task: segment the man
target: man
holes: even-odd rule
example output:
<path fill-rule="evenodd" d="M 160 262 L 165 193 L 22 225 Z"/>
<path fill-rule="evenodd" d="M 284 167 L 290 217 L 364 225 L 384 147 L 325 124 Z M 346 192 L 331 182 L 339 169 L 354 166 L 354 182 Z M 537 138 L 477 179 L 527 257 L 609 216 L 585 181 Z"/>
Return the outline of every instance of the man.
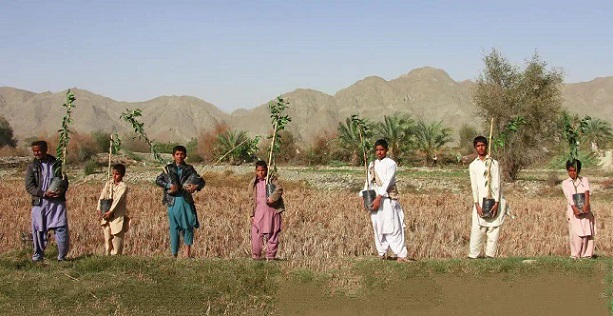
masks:
<path fill-rule="evenodd" d="M 375 152 L 377 159 L 369 164 L 369 168 L 370 176 L 369 189 L 376 191 L 377 195 L 372 204 L 371 219 L 374 231 L 375 243 L 380 258 L 385 258 L 389 247 L 397 255 L 397 261 L 402 262 L 408 261 L 404 235 L 404 214 L 400 205 L 397 200 L 398 196 L 395 183 L 396 183 L 395 175 L 397 166 L 395 162 L 387 156 L 388 146 L 387 140 L 380 139 L 375 142 Z"/>
<path fill-rule="evenodd" d="M 500 178 L 500 172 L 498 162 L 489 156 L 487 151 L 488 141 L 484 136 L 478 136 L 472 141 L 478 157 L 469 165 L 469 170 L 474 204 L 472 210 L 472 224 L 468 258 L 475 259 L 480 256 L 483 249 L 484 237 L 486 237 L 485 246 L 485 256 L 489 258 L 495 257 L 500 229 L 505 217 L 506 209 L 506 204 L 504 198 L 501 199 Z M 494 199 L 495 202 L 491 210 L 491 217 L 484 217 L 484 212 L 482 208 L 483 198 Z M 487 167 L 491 162 L 491 168 Z M 489 178 L 486 172 L 490 172 Z M 488 177 L 490 182 L 488 188 Z"/>
<path fill-rule="evenodd" d="M 58 249 L 58 254 L 57 261 L 64 261 L 69 249 L 69 234 L 67 222 L 67 218 L 65 190 L 53 192 L 47 190 L 51 182 L 54 175 L 54 165 L 56 158 L 47 154 L 48 146 L 45 141 L 36 141 L 31 144 L 31 147 L 34 159 L 27 167 L 25 178 L 25 184 L 27 192 L 32 196 L 32 209 L 31 213 L 32 221 L 33 252 L 32 261 L 42 261 L 44 258 L 44 253 L 48 240 L 48 231 L 53 229 Z"/>

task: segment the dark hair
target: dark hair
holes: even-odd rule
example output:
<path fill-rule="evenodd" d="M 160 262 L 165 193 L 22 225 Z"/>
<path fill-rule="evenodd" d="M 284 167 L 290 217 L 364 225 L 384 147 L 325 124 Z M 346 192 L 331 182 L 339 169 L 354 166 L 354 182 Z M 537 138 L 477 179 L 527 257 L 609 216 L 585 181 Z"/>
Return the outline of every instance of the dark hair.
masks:
<path fill-rule="evenodd" d="M 180 151 L 186 154 L 187 156 L 187 151 L 186 147 L 179 145 L 174 147 L 173 148 L 172 152 L 173 156 L 177 151 Z"/>
<path fill-rule="evenodd" d="M 582 164 L 580 160 L 576 159 L 572 160 L 568 160 L 566 163 L 566 168 L 567 172 L 570 168 L 570 167 L 574 167 L 578 175 L 580 173 Z"/>
<path fill-rule="evenodd" d="M 124 176 L 126 171 L 126 169 L 125 165 L 121 164 L 117 164 L 113 165 L 112 169 L 117 171 L 121 176 Z"/>
<path fill-rule="evenodd" d="M 38 140 L 31 143 L 31 147 L 35 147 L 36 146 L 40 147 L 41 150 L 46 152 L 48 149 L 48 145 L 46 141 L 42 140 Z"/>
<path fill-rule="evenodd" d="M 257 167 L 263 167 L 267 170 L 268 170 L 268 166 L 266 162 L 262 160 L 257 160 L 255 164 L 255 168 L 257 169 Z"/>
<path fill-rule="evenodd" d="M 382 146 L 385 150 L 388 150 L 389 144 L 388 146 L 388 142 L 384 139 L 379 139 L 375 142 L 374 147 L 378 146 Z"/>
<path fill-rule="evenodd" d="M 482 136 L 478 136 L 474 138 L 473 143 L 473 147 L 476 147 L 477 143 L 482 142 L 480 143 L 484 143 L 487 147 L 488 143 L 488 139 L 486 137 Z"/>

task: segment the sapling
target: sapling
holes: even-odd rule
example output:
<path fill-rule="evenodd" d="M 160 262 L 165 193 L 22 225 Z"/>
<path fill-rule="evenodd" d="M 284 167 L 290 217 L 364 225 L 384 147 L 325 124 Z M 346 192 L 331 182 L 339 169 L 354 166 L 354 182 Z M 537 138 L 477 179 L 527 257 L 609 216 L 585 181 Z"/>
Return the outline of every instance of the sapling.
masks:
<path fill-rule="evenodd" d="M 110 185 L 111 173 L 112 152 L 116 152 L 115 153 L 119 152 L 121 145 L 121 140 L 115 131 L 115 134 L 111 134 L 109 144 L 108 161 L 107 178 L 104 185 Z M 109 210 L 112 205 L 113 199 L 113 192 L 112 188 L 107 191 L 111 193 L 109 198 L 104 198 L 100 200 L 100 212 L 103 214 Z"/>
<path fill-rule="evenodd" d="M 569 149 L 568 161 L 572 163 L 576 171 L 577 169 L 577 162 L 579 155 L 579 150 L 580 138 L 586 131 L 591 120 L 591 117 L 587 116 L 580 120 L 578 115 L 570 115 L 564 112 L 563 116 L 564 132 L 564 136 L 568 143 Z M 577 193 L 577 186 L 573 180 L 573 185 L 575 189 L 575 192 L 572 197 L 575 205 L 580 213 L 584 213 L 585 197 L 585 193 Z"/>
<path fill-rule="evenodd" d="M 69 129 L 69 125 L 73 122 L 72 115 L 72 110 L 75 106 L 73 102 L 77 100 L 73 93 L 69 88 L 66 93 L 66 100 L 62 106 L 66 108 L 66 113 L 62 119 L 61 128 L 58 132 L 59 136 L 58 144 L 56 150 L 56 160 L 53 167 L 54 171 L 54 176 L 48 190 L 54 192 L 62 192 L 66 190 L 68 182 L 67 181 L 67 177 L 64 169 L 67 156 L 67 150 L 70 139 L 70 135 L 73 132 Z"/>
<path fill-rule="evenodd" d="M 272 135 L 270 136 L 271 140 L 268 163 L 269 165 L 269 170 L 266 177 L 267 197 L 274 191 L 275 187 L 270 181 L 272 175 L 277 172 L 277 168 L 274 153 L 279 151 L 280 149 L 276 141 L 282 137 L 279 134 L 280 131 L 285 129 L 286 125 L 291 121 L 291 116 L 282 114 L 288 107 L 290 103 L 279 96 L 275 102 L 270 102 L 268 106 L 270 112 L 271 122 L 273 129 Z"/>
<path fill-rule="evenodd" d="M 365 176 L 365 180 L 364 187 L 360 195 L 364 198 L 364 207 L 368 210 L 372 211 L 372 203 L 376 197 L 376 191 L 368 189 L 370 180 L 369 169 L 368 171 L 367 142 L 366 136 L 369 131 L 368 125 L 365 119 L 361 119 L 356 115 L 352 115 L 350 120 L 350 124 L 352 124 L 357 131 L 359 136 L 360 143 L 360 147 L 362 151 L 363 157 Z"/>
<path fill-rule="evenodd" d="M 154 141 L 149 138 L 145 132 L 144 127 L 144 123 L 138 121 L 138 118 L 142 116 L 142 112 L 139 108 L 131 111 L 127 110 L 121 114 L 120 118 L 125 121 L 129 123 L 132 127 L 137 136 L 134 137 L 142 140 L 146 142 L 153 157 L 155 161 L 159 163 L 162 167 L 165 173 L 167 173 L 165 166 L 166 163 L 161 156 L 155 147 Z"/>
<path fill-rule="evenodd" d="M 493 215 L 491 211 L 495 203 L 493 196 L 491 184 L 492 180 L 491 174 L 492 162 L 492 145 L 497 150 L 503 148 L 508 141 L 511 135 L 517 132 L 521 125 L 525 124 L 525 120 L 521 116 L 517 116 L 510 121 L 502 130 L 497 137 L 493 137 L 494 122 L 494 118 L 491 119 L 487 154 L 485 160 L 486 169 L 484 173 L 486 180 L 485 185 L 487 190 L 486 196 L 483 200 L 482 204 L 483 218 L 491 218 Z"/>

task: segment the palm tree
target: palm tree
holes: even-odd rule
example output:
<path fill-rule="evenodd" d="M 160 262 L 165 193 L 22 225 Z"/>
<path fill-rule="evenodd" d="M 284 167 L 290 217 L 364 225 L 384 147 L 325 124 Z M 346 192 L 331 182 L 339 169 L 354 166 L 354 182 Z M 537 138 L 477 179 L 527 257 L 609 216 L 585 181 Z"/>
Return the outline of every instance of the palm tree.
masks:
<path fill-rule="evenodd" d="M 450 129 L 442 126 L 442 121 L 430 123 L 427 123 L 422 120 L 419 120 L 415 129 L 415 135 L 418 147 L 426 157 L 426 164 L 431 166 L 433 164 L 436 151 L 446 144 L 453 140 Z"/>
<path fill-rule="evenodd" d="M 415 138 L 414 134 L 415 122 L 409 115 L 397 113 L 391 116 L 384 116 L 384 121 L 376 124 L 375 128 L 379 137 L 384 138 L 388 141 L 389 147 L 389 155 L 398 160 L 402 159 L 415 144 Z"/>
<path fill-rule="evenodd" d="M 339 147 L 348 157 L 351 163 L 355 165 L 362 164 L 364 159 L 362 153 L 362 144 L 360 138 L 358 125 L 356 124 L 356 120 L 351 117 L 347 117 L 344 123 L 339 123 L 338 130 L 338 139 Z M 366 149 L 368 152 L 371 146 L 370 139 L 372 136 L 371 129 L 372 131 L 372 124 L 367 119 L 363 119 L 364 124 L 363 129 L 364 134 L 362 136 L 364 139 Z"/>
<path fill-rule="evenodd" d="M 253 154 L 257 149 L 258 138 L 250 139 L 246 131 L 238 131 L 228 130 L 216 135 L 215 150 L 217 156 L 221 157 L 225 154 L 228 154 L 223 160 L 227 159 L 230 164 L 234 164 L 243 162 L 252 158 Z"/>
<path fill-rule="evenodd" d="M 589 143 L 591 145 L 592 151 L 597 151 L 600 147 L 605 145 L 613 140 L 613 132 L 610 122 L 602 120 L 597 118 L 593 118 L 587 122 L 587 126 L 583 132 L 582 138 L 585 143 Z"/>

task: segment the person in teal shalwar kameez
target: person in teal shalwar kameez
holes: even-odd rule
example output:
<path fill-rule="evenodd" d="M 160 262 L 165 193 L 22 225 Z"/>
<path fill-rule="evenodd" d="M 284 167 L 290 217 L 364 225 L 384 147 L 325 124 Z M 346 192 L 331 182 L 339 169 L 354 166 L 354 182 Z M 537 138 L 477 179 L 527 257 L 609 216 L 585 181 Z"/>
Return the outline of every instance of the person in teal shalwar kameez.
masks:
<path fill-rule="evenodd" d="M 191 259 L 191 246 L 193 245 L 194 229 L 199 228 L 199 223 L 192 195 L 193 192 L 201 190 L 204 186 L 205 182 L 197 173 L 193 167 L 185 162 L 187 151 L 184 146 L 177 146 L 173 148 L 173 156 L 174 162 L 166 166 L 166 171 L 158 176 L 156 180 L 156 184 L 163 188 L 164 193 L 163 198 L 163 202 L 168 208 L 171 251 L 173 257 L 177 257 L 180 244 L 180 234 L 183 238 L 183 242 L 186 246 L 186 257 Z"/>

